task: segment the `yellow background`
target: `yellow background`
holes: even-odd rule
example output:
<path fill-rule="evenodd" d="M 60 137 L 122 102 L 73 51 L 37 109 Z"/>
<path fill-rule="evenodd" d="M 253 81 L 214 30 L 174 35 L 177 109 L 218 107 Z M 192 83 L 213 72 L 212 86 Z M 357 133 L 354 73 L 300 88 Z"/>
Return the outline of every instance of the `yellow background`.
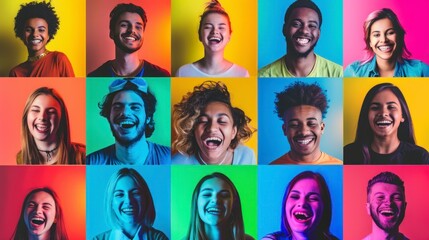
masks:
<path fill-rule="evenodd" d="M 429 130 L 428 100 L 429 79 L 427 78 L 344 78 L 344 145 L 353 142 L 355 137 L 357 124 L 360 111 L 363 100 L 367 92 L 374 86 L 380 83 L 388 82 L 397 86 L 403 94 L 410 110 L 411 117 L 413 122 L 416 144 L 429 150 L 429 138 L 427 137 Z"/>
<path fill-rule="evenodd" d="M 231 97 L 231 102 L 233 106 L 242 109 L 251 120 L 250 125 L 253 129 L 256 129 L 258 125 L 257 116 L 257 83 L 256 78 L 239 78 L 227 79 L 221 78 L 223 79 L 214 79 L 214 81 L 220 81 L 226 84 Z M 209 79 L 181 78 L 172 78 L 171 84 L 172 94 L 171 92 L 172 110 L 172 116 L 173 114 L 173 106 L 181 101 L 182 97 L 189 92 L 192 92 L 194 87 L 199 85 Z M 257 155 L 257 132 L 254 132 L 251 138 L 246 142 L 243 143 L 254 150 L 256 157 Z M 176 140 L 173 126 L 173 119 L 172 122 L 172 141 Z"/>
<path fill-rule="evenodd" d="M 247 1 L 249 0 L 221 0 L 220 3 L 230 17 L 232 28 L 232 32 L 231 39 L 225 49 L 225 58 L 245 68 L 249 71 L 250 76 L 257 76 L 257 17 L 257 5 L 255 0 Z M 172 0 L 172 76 L 174 76 L 178 68 L 183 65 L 194 62 L 200 59 L 204 56 L 204 48 L 198 38 L 198 28 L 201 14 L 202 14 L 209 0 Z"/>
<path fill-rule="evenodd" d="M 65 53 L 71 62 L 76 77 L 85 77 L 86 61 L 85 53 L 86 25 L 86 17 L 85 13 L 86 4 L 86 0 L 74 0 L 70 1 L 51 1 L 51 5 L 53 6 L 60 21 L 59 28 L 54 38 L 47 45 L 47 49 L 51 51 L 59 51 Z M 4 0 L 0 2 L 0 9 L 2 9 L 2 13 L 0 17 L 2 35 L 0 39 L 1 52 L 0 57 L 0 76 L 8 76 L 9 70 L 15 66 L 27 60 L 28 54 L 27 49 L 21 40 L 15 37 L 14 26 L 14 20 L 20 8 L 21 4 L 29 3 L 29 0 L 22 0 L 8 1 Z"/>

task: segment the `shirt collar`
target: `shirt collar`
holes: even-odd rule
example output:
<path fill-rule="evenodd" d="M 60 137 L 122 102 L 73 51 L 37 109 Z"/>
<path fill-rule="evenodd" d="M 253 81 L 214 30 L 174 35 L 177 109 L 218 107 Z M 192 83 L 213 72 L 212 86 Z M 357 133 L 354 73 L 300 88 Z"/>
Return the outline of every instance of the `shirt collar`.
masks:
<path fill-rule="evenodd" d="M 123 232 L 122 229 L 112 229 L 112 231 L 110 235 L 109 240 L 139 240 L 144 238 L 140 238 L 140 235 L 142 235 L 141 230 L 141 226 L 139 226 L 139 227 L 136 232 L 136 233 L 132 239 L 128 238 Z"/>

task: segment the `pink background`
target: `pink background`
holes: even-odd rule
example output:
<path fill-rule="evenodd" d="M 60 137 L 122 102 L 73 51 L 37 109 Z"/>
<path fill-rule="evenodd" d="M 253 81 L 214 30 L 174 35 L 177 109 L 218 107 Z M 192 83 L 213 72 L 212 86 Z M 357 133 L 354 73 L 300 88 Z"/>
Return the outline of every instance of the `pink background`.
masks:
<path fill-rule="evenodd" d="M 420 166 L 388 166 L 384 165 L 376 166 L 371 165 L 359 166 L 344 165 L 343 179 L 344 209 L 343 214 L 344 228 L 343 226 L 344 235 L 344 239 L 362 239 L 371 232 L 372 218 L 367 214 L 366 207 L 366 190 L 368 181 L 380 172 L 389 171 L 398 175 L 404 182 L 407 205 L 404 220 L 398 229 L 410 239 L 421 240 L 429 238 L 424 228 L 428 225 L 427 216 L 429 216 L 429 206 L 427 201 L 429 198 L 429 192 L 427 191 L 429 183 L 429 168 Z"/>
<path fill-rule="evenodd" d="M 344 20 L 343 24 L 344 30 L 344 37 L 343 41 L 344 53 L 343 63 L 344 68 L 352 62 L 356 60 L 361 60 L 364 55 L 363 50 L 365 46 L 363 30 L 363 24 L 369 13 L 375 10 L 383 8 L 389 8 L 393 10 L 398 17 L 401 24 L 406 31 L 405 40 L 406 45 L 412 54 L 411 58 L 422 60 L 429 65 L 429 47 L 427 47 L 426 41 L 429 37 L 429 31 L 427 31 L 427 24 L 429 21 L 429 17 L 427 4 L 427 0 L 415 0 L 411 1 L 401 0 L 362 0 L 358 1 L 344 1 Z"/>

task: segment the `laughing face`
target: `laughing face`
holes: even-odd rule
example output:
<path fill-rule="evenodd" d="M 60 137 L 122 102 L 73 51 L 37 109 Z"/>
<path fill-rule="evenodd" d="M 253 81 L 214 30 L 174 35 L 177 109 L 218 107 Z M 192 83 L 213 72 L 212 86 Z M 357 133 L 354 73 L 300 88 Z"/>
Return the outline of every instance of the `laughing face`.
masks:
<path fill-rule="evenodd" d="M 114 30 L 110 32 L 110 36 L 114 41 L 116 47 L 127 53 L 132 53 L 138 51 L 141 47 L 143 43 L 144 31 L 144 24 L 142 19 L 139 14 L 130 12 L 126 12 L 121 15 L 117 21 Z"/>
<path fill-rule="evenodd" d="M 290 145 L 292 155 L 297 159 L 303 158 L 311 155 L 315 161 L 319 155 L 320 157 L 320 138 L 323 133 L 325 125 L 322 121 L 322 113 L 318 108 L 308 105 L 299 105 L 301 106 L 290 107 L 285 113 L 283 119 L 284 123 L 282 127 L 284 134 L 287 138 Z"/>
<path fill-rule="evenodd" d="M 115 138 L 118 143 L 124 146 L 129 146 L 140 140 L 144 135 L 147 121 L 143 99 L 139 95 L 133 91 L 129 90 L 124 90 L 126 91 L 121 91 L 116 94 L 113 99 L 109 119 L 110 127 Z"/>
<path fill-rule="evenodd" d="M 283 27 L 283 33 L 286 38 L 287 46 L 287 53 L 300 57 L 305 57 L 312 53 L 314 48 L 316 45 L 320 35 L 319 18 L 317 12 L 309 8 L 295 8 L 290 17 Z"/>
<path fill-rule="evenodd" d="M 297 182 L 292 188 L 287 198 L 285 208 L 285 213 L 288 224 L 291 230 L 295 234 L 306 235 L 310 235 L 317 227 L 321 219 L 323 211 L 324 206 L 321 195 L 319 187 L 317 183 L 314 179 L 302 179 Z"/>
<path fill-rule="evenodd" d="M 194 133 L 201 157 L 206 161 L 214 162 L 218 162 L 225 158 L 226 155 L 231 142 L 235 137 L 237 132 L 237 128 L 234 124 L 232 114 L 229 108 L 225 103 L 219 102 L 210 102 L 205 108 L 201 113 L 201 114 L 196 121 L 196 125 Z"/>
<path fill-rule="evenodd" d="M 369 124 L 373 132 L 376 137 L 385 137 L 392 136 L 397 137 L 398 129 L 400 125 L 404 120 L 400 103 L 398 99 L 394 93 L 390 90 L 386 89 L 376 94 L 371 103 L 369 109 L 368 118 Z"/>
<path fill-rule="evenodd" d="M 139 223 L 142 215 L 143 208 L 142 204 L 143 200 L 143 193 L 136 183 L 131 177 L 127 176 L 123 176 L 118 180 L 114 189 L 113 195 L 112 208 L 115 213 L 118 220 L 123 224 L 131 224 L 131 225 Z"/>
<path fill-rule="evenodd" d="M 46 45 L 50 39 L 48 31 L 48 24 L 45 19 L 39 18 L 30 18 L 25 22 L 23 38 L 22 40 L 27 47 L 30 56 L 38 56 L 46 51 Z"/>
<path fill-rule="evenodd" d="M 229 41 L 231 36 L 231 32 L 227 16 L 217 13 L 211 13 L 206 15 L 201 24 L 201 28 L 199 34 L 199 38 L 203 45 L 206 52 L 208 51 L 210 52 L 223 51 Z"/>
<path fill-rule="evenodd" d="M 223 180 L 215 177 L 216 178 L 211 178 L 205 181 L 201 186 L 198 196 L 197 204 L 198 208 L 198 212 L 201 219 L 206 225 L 217 226 L 225 222 L 230 216 L 232 208 L 233 200 L 233 195 L 231 187 Z"/>
<path fill-rule="evenodd" d="M 52 196 L 46 192 L 40 191 L 33 194 L 32 195 L 25 204 L 24 221 L 30 235 L 30 236 L 39 237 L 38 239 L 50 239 L 50 230 L 52 226 L 55 222 L 56 212 L 56 205 L 54 200 Z"/>
<path fill-rule="evenodd" d="M 368 214 L 371 216 L 374 222 L 378 227 L 386 232 L 398 231 L 399 226 L 404 218 L 406 206 L 405 196 L 403 191 L 396 185 L 387 183 L 382 183 L 380 182 L 373 185 L 370 192 L 369 201 L 366 206 Z"/>
<path fill-rule="evenodd" d="M 49 144 L 57 142 L 57 134 L 59 127 L 61 117 L 61 108 L 59 102 L 54 98 L 50 95 L 41 94 L 35 98 L 28 111 L 27 116 L 27 125 L 30 132 L 36 142 L 41 141 L 47 142 Z"/>
<path fill-rule="evenodd" d="M 370 34 L 370 46 L 378 59 L 387 60 L 395 60 L 395 57 L 397 45 L 397 35 L 395 30 L 394 30 L 392 22 L 388 18 L 384 18 L 377 21 L 372 24 Z"/>

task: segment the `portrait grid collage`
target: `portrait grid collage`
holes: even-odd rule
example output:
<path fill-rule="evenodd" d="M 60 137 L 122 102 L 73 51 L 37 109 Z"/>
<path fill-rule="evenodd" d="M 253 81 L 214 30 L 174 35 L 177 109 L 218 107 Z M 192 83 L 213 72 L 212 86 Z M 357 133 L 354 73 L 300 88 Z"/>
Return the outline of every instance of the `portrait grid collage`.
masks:
<path fill-rule="evenodd" d="M 0 99 L 1 125 L 5 127 L 0 137 L 0 209 L 6 217 L 0 218 L 0 239 L 85 239 L 102 240 L 143 239 L 214 240 L 365 239 L 429 239 L 424 229 L 429 211 L 427 206 L 429 179 L 429 114 L 425 111 L 429 86 L 429 48 L 422 43 L 429 33 L 420 30 L 429 19 L 426 1 L 378 0 L 345 1 L 341 0 L 159 0 L 73 0 L 17 0 L 0 2 Z"/>

